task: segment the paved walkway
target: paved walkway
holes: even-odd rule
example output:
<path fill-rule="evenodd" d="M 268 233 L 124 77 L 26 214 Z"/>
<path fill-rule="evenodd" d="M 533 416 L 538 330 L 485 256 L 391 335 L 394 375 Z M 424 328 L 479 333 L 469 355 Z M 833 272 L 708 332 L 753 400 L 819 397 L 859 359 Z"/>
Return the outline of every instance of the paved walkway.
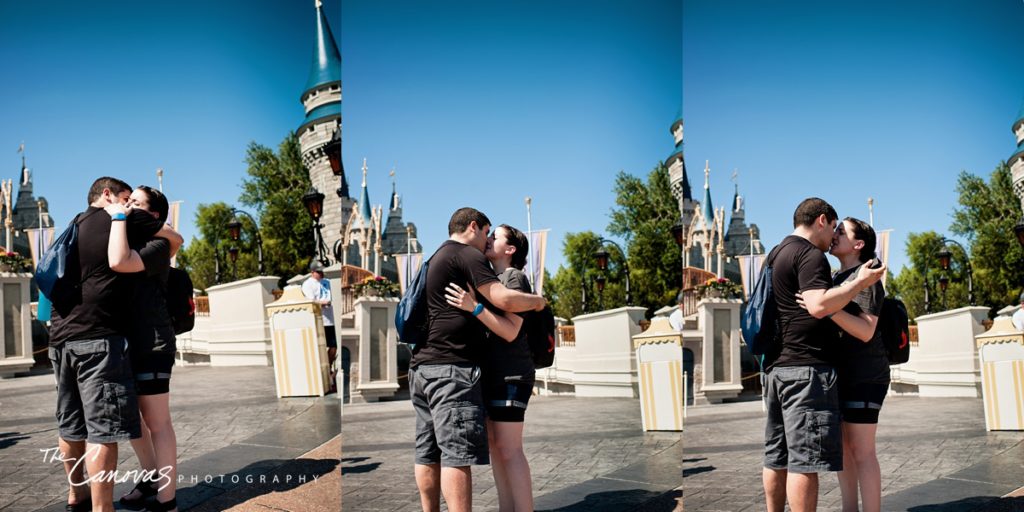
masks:
<path fill-rule="evenodd" d="M 686 510 L 731 512 L 764 510 L 760 473 L 764 420 L 759 401 L 690 408 L 684 447 L 679 434 L 641 432 L 638 400 L 558 397 L 532 397 L 523 439 L 532 470 L 537 509 L 565 511 L 672 511 L 682 493 Z M 1024 497 L 998 498 L 1015 493 L 1024 496 L 1024 432 L 985 432 L 981 400 L 890 397 L 883 409 L 878 438 L 883 480 L 883 509 L 919 512 L 991 512 L 1024 511 Z M 344 413 L 342 470 L 344 510 L 389 511 L 418 510 L 418 498 L 412 475 L 414 414 L 408 401 L 346 406 Z M 489 466 L 474 467 L 474 511 L 496 511 L 496 495 Z M 834 475 L 821 476 L 820 511 L 840 510 L 840 497 Z"/>
<path fill-rule="evenodd" d="M 337 397 L 277 399 L 271 367 L 176 367 L 172 378 L 171 409 L 179 446 L 179 488 L 177 497 L 183 511 L 221 496 L 218 508 L 197 510 L 222 510 L 270 493 L 309 493 L 330 510 L 337 510 L 339 489 L 340 413 Z M 52 373 L 0 381 L 0 511 L 62 510 L 68 488 L 62 466 L 44 460 L 42 450 L 56 447 L 55 394 Z M 134 470 L 139 466 L 128 443 L 120 443 L 119 470 Z M 132 482 L 116 486 L 115 497 L 131 489 Z M 333 492 L 313 491 L 333 487 Z"/>
<path fill-rule="evenodd" d="M 996 506 L 993 501 L 1024 485 L 1024 432 L 985 432 L 981 399 L 889 397 L 882 410 L 877 437 L 879 458 L 883 480 L 883 510 L 906 510 L 924 512 L 985 510 L 984 506 Z M 760 471 L 764 424 L 759 401 L 692 409 L 688 419 L 684 452 L 684 502 L 688 510 L 733 512 L 764 510 Z M 835 476 L 822 474 L 820 479 L 819 510 L 841 510 L 840 494 Z M 1016 510 L 1024 510 L 1021 501 L 1015 501 Z"/>

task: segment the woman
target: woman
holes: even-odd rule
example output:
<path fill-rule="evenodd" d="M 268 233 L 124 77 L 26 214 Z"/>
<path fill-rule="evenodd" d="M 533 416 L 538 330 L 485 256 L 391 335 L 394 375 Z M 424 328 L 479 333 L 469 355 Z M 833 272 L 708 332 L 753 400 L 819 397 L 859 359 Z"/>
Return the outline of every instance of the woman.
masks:
<path fill-rule="evenodd" d="M 841 338 L 842 361 L 837 368 L 842 419 L 843 457 L 843 470 L 838 473 L 844 512 L 858 511 L 858 490 L 865 512 L 881 511 L 881 481 L 875 438 L 880 409 L 888 390 L 890 378 L 888 357 L 877 324 L 884 296 L 883 285 L 879 282 L 859 293 L 845 310 L 836 313 L 831 319 L 844 331 Z M 876 235 L 872 227 L 860 220 L 848 217 L 837 226 L 830 253 L 840 261 L 841 269 L 833 278 L 835 287 L 855 278 L 861 265 L 874 261 Z"/>
<path fill-rule="evenodd" d="M 514 314 L 498 317 L 486 317 L 482 314 L 477 317 L 494 333 L 505 340 L 489 335 L 482 366 L 483 392 L 488 417 L 486 421 L 492 470 L 499 498 L 499 511 L 533 511 L 532 485 L 529 465 L 523 450 L 523 431 L 525 411 L 534 386 L 535 374 L 532 357 L 526 339 L 526 333 L 520 329 L 521 318 Z M 504 286 L 531 294 L 531 286 L 522 270 L 526 263 L 528 244 L 526 236 L 519 230 L 507 225 L 500 225 L 489 238 L 485 254 Z M 448 302 L 466 311 L 473 311 L 476 306 L 475 297 L 471 290 L 467 293 L 455 284 L 448 287 Z"/>
<path fill-rule="evenodd" d="M 146 506 L 152 512 L 165 512 L 176 511 L 176 439 L 169 412 L 169 381 L 175 353 L 175 338 L 164 294 L 171 256 L 181 244 L 173 244 L 161 238 L 150 239 L 143 247 L 129 248 L 125 231 L 112 228 L 108 248 L 108 255 L 112 269 L 118 272 L 134 274 L 133 317 L 129 333 L 129 351 L 142 420 L 142 437 L 130 441 L 147 478 L 137 484 L 133 490 L 120 499 L 121 504 L 133 510 Z M 146 186 L 141 186 L 131 193 L 129 207 L 147 212 L 162 222 L 166 220 L 169 207 L 166 197 L 159 191 Z M 155 494 L 156 502 L 146 502 Z"/>

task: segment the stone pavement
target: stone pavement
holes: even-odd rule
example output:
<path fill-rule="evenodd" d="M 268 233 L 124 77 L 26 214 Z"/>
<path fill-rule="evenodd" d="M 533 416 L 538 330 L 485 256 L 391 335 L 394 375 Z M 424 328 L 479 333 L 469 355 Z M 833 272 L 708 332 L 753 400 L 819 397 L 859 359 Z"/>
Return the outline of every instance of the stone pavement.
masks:
<path fill-rule="evenodd" d="M 538 397 L 531 398 L 524 434 L 525 451 L 531 466 L 537 510 L 561 510 L 586 511 L 673 510 L 674 496 L 664 497 L 681 485 L 680 470 L 681 446 L 679 433 L 643 433 L 639 427 L 639 401 L 634 399 L 604 398 Z M 375 404 L 346 405 L 343 418 L 342 501 L 345 511 L 407 511 L 419 509 L 419 499 L 413 476 L 413 444 L 414 414 L 408 400 Z M 497 496 L 489 466 L 473 467 L 474 511 L 497 510 Z"/>
<path fill-rule="evenodd" d="M 335 395 L 319 398 L 276 398 L 272 368 L 266 367 L 176 367 L 171 382 L 171 409 L 179 446 L 179 480 L 178 501 L 184 511 L 217 496 L 232 496 L 234 506 L 266 492 L 299 491 L 339 473 L 338 449 L 321 451 L 316 458 L 309 458 L 311 451 L 338 437 L 340 426 L 339 404 Z M 67 484 L 61 465 L 44 461 L 42 450 L 56 447 L 55 394 L 52 373 L 0 380 L 0 507 L 1 511 L 62 510 L 67 491 Z M 128 443 L 120 443 L 119 466 L 121 470 L 137 469 L 138 464 Z M 321 496 L 329 510 L 337 509 L 338 492 L 335 484 L 333 497 Z M 115 497 L 131 489 L 132 482 L 115 487 Z M 261 476 L 270 485 L 260 485 Z"/>
<path fill-rule="evenodd" d="M 638 400 L 534 396 L 531 400 L 524 436 L 525 449 L 532 468 L 537 509 L 567 511 L 672 511 L 681 493 L 686 510 L 730 512 L 764 510 L 761 465 L 764 419 L 759 401 L 690 408 L 683 443 L 677 433 L 643 433 L 640 428 Z M 878 435 L 879 456 L 883 475 L 883 510 L 909 510 L 915 512 L 1003 512 L 1024 510 L 1024 432 L 985 432 L 981 399 L 889 397 L 883 410 Z M 345 510 L 418 511 L 418 498 L 412 473 L 414 416 L 408 400 L 345 407 L 343 422 L 342 499 Z M 474 510 L 496 510 L 496 493 L 488 466 L 474 467 Z M 834 475 L 821 476 L 819 511 L 840 510 L 840 497 Z M 680 485 L 680 465 L 684 476 Z"/>
<path fill-rule="evenodd" d="M 883 477 L 883 510 L 907 510 L 919 512 L 990 510 L 984 507 L 1011 507 L 1004 510 L 1024 510 L 1024 503 L 1014 498 L 1000 504 L 994 501 L 1024 485 L 1024 432 L 985 432 L 981 399 L 948 398 L 888 397 L 883 406 L 877 436 L 879 460 Z M 687 422 L 684 452 L 684 503 L 687 510 L 732 512 L 764 510 L 760 470 L 764 425 L 760 402 L 747 402 L 691 409 Z M 828 511 L 842 509 L 836 476 L 821 474 L 818 510 Z"/>

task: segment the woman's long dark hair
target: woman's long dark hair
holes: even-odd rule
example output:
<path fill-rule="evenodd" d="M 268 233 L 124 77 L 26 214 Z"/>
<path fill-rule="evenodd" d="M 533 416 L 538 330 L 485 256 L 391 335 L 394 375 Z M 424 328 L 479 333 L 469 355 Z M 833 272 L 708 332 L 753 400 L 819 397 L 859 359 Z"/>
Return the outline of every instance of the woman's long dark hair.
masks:
<path fill-rule="evenodd" d="M 875 232 L 871 226 L 863 221 L 852 217 L 845 217 L 844 222 L 848 222 L 852 225 L 853 231 L 853 237 L 857 240 L 864 242 L 864 246 L 861 250 L 859 256 L 859 262 L 864 263 L 875 257 L 876 246 L 877 240 Z"/>
<path fill-rule="evenodd" d="M 516 249 L 511 258 L 511 266 L 522 271 L 526 264 L 529 247 L 529 243 L 525 234 L 519 230 L 506 224 L 498 226 L 507 232 L 506 243 L 512 246 Z"/>
<path fill-rule="evenodd" d="M 161 191 L 145 185 L 141 185 L 136 188 L 142 191 L 148 196 L 149 211 L 152 212 L 157 213 L 160 221 L 164 223 L 167 219 L 169 210 L 169 204 L 166 197 Z"/>

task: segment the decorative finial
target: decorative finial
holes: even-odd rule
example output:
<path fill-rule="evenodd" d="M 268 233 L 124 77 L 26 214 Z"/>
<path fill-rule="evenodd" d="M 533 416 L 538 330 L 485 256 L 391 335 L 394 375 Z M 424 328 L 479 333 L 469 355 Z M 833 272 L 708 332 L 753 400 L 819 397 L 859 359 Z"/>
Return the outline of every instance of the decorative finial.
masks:
<path fill-rule="evenodd" d="M 322 6 L 322 0 L 315 0 L 315 5 L 317 9 L 320 9 Z"/>
<path fill-rule="evenodd" d="M 526 197 L 525 198 L 525 203 L 528 207 L 530 206 L 532 202 L 532 198 L 528 196 Z"/>
<path fill-rule="evenodd" d="M 704 188 L 707 189 L 709 188 L 709 177 L 710 171 L 709 166 L 709 162 L 710 161 L 706 160 L 706 165 L 704 171 L 705 177 L 705 181 Z"/>
<path fill-rule="evenodd" d="M 363 161 L 362 172 L 363 176 L 362 183 L 362 187 L 366 187 L 367 183 L 366 179 L 367 175 L 367 161 L 365 157 Z"/>

